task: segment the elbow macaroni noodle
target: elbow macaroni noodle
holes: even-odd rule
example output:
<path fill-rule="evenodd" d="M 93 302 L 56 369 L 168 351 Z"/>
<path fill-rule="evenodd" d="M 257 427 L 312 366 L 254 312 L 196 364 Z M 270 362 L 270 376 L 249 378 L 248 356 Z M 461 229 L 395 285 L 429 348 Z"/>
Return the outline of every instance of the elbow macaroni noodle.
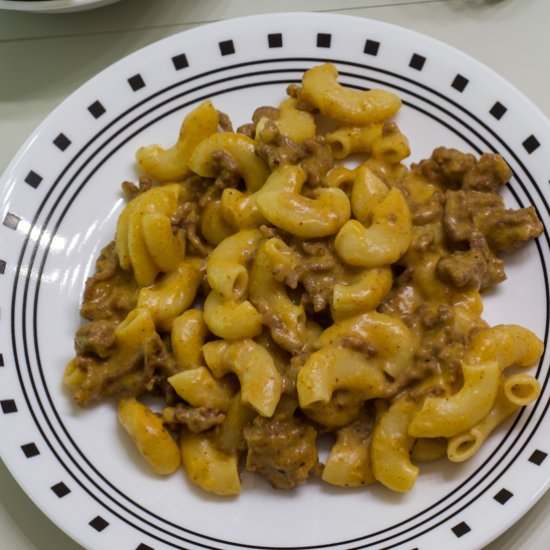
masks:
<path fill-rule="evenodd" d="M 402 162 L 410 153 L 409 143 L 392 119 L 402 105 L 398 96 L 386 90 L 358 91 L 339 84 L 337 68 L 328 62 L 304 72 L 301 86 L 289 86 L 288 96 L 276 110 L 262 108 L 250 132 L 220 131 L 221 116 L 207 100 L 185 117 L 176 144 L 167 150 L 155 145 L 138 149 L 136 157 L 140 171 L 154 183 L 139 190 L 120 213 L 113 246 L 115 268 L 90 280 L 87 295 L 97 287 L 101 306 L 77 336 L 77 355 L 66 367 L 64 380 L 80 404 L 110 395 L 117 396 L 119 421 L 155 474 L 168 475 L 182 467 L 191 481 L 210 493 L 231 496 L 239 494 L 242 458 L 246 456 L 246 467 L 263 475 L 277 488 L 282 470 L 289 489 L 314 474 L 333 486 L 358 487 L 379 483 L 396 492 L 411 491 L 421 469 L 415 462 L 444 458 L 459 463 L 473 456 L 501 423 L 538 397 L 541 386 L 527 370 L 540 362 L 544 344 L 532 331 L 516 325 L 488 326 L 482 319 L 480 286 L 457 286 L 440 275 L 441 258 L 451 256 L 441 206 L 445 188 Z M 325 464 L 317 463 L 314 432 L 331 431 L 336 437 Z M 138 399 L 149 392 L 164 396 L 167 409 L 157 415 Z M 336 129 L 318 137 L 317 114 L 333 119 Z M 353 169 L 342 164 L 352 154 L 363 154 L 363 161 Z M 297 447 L 290 445 L 294 433 L 310 434 Z"/>

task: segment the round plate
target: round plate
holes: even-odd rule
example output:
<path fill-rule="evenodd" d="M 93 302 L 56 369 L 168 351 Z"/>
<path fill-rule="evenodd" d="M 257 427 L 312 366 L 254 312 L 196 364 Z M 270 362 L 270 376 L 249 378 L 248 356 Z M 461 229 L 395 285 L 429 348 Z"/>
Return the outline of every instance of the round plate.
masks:
<path fill-rule="evenodd" d="M 56 13 L 64 13 L 88 10 L 96 8 L 117 2 L 118 0 L 37 0 L 0 0 L 0 9 L 31 12 Z"/>
<path fill-rule="evenodd" d="M 544 416 L 550 402 L 548 359 L 533 371 L 542 385 L 542 397 L 494 433 L 475 457 L 461 465 L 442 462 L 423 465 L 416 485 L 408 494 L 395 494 L 379 486 L 358 490 L 341 490 L 314 481 L 292 492 L 275 491 L 259 477 L 245 474 L 239 498 L 219 499 L 196 490 L 180 472 L 166 479 L 152 476 L 143 466 L 118 426 L 112 402 L 82 410 L 74 405 L 60 380 L 73 351 L 73 335 L 79 324 L 78 310 L 85 279 L 92 272 L 99 250 L 111 239 L 122 204 L 120 182 L 137 177 L 133 153 L 143 144 L 172 145 L 184 115 L 205 98 L 212 98 L 217 108 L 230 114 L 236 126 L 249 120 L 255 107 L 280 103 L 288 83 L 298 82 L 304 70 L 327 59 L 337 64 L 343 83 L 361 88 L 380 87 L 396 91 L 404 101 L 396 122 L 411 141 L 412 161 L 427 157 L 439 144 L 474 152 L 493 151 L 503 155 L 514 172 L 504 198 L 512 207 L 534 205 L 547 230 L 541 237 L 507 259 L 508 280 L 484 298 L 488 323 L 517 323 L 528 327 L 546 341 L 548 336 L 549 181 L 550 125 L 540 112 L 503 79 L 466 55 L 424 36 L 383 23 L 339 15 L 291 13 L 231 20 L 190 30 L 147 47 L 108 68 L 70 96 L 29 139 L 2 177 L 0 205 L 0 420 L 2 457 L 15 477 L 47 515 L 86 548 L 129 550 L 172 548 L 199 549 L 292 548 L 355 549 L 361 548 L 448 549 L 482 547 L 513 523 L 546 491 L 550 477 L 550 415 Z"/>

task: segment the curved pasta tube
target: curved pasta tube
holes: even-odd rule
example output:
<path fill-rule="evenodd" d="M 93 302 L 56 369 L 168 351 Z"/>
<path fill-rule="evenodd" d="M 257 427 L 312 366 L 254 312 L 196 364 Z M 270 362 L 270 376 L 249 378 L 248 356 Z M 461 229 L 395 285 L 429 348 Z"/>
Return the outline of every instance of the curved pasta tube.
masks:
<path fill-rule="evenodd" d="M 267 417 L 272 417 L 281 396 L 282 384 L 280 375 L 269 352 L 263 346 L 249 339 L 235 342 L 221 341 L 213 341 L 203 345 L 203 352 L 207 365 L 218 379 L 232 371 L 238 376 L 241 387 L 241 398 L 243 402 L 249 405 L 261 415 Z"/>
<path fill-rule="evenodd" d="M 241 486 L 238 469 L 238 453 L 228 454 L 221 452 L 216 443 L 216 434 L 212 431 L 197 433 L 184 429 L 180 435 L 180 445 L 182 462 L 184 470 L 191 481 L 208 492 L 222 496 L 233 496 L 239 494 Z"/>
<path fill-rule="evenodd" d="M 296 143 L 300 143 L 305 140 L 314 138 L 316 134 L 316 126 L 314 118 L 311 113 L 296 108 L 297 102 L 295 98 L 289 97 L 282 102 L 279 106 L 279 117 L 274 121 L 281 135 L 289 138 Z M 256 128 L 256 137 L 261 140 L 261 133 L 264 120 L 260 120 Z"/>
<path fill-rule="evenodd" d="M 360 352 L 345 348 L 327 345 L 310 355 L 308 359 L 298 373 L 297 382 L 297 389 L 300 406 L 304 408 L 319 401 L 325 403 L 329 401 L 335 391 L 342 389 L 349 390 L 361 396 L 364 400 L 384 396 L 390 384 L 379 362 L 368 358 Z"/>
<path fill-rule="evenodd" d="M 133 398 L 127 398 L 120 401 L 118 407 L 118 420 L 125 430 L 130 436 L 140 453 L 144 457 L 151 468 L 157 475 L 168 475 L 177 470 L 180 465 L 181 459 L 179 447 L 167 430 L 163 426 L 162 420 L 143 404 Z"/>
<path fill-rule="evenodd" d="M 356 220 L 349 220 L 340 230 L 336 236 L 334 243 L 335 249 L 339 257 L 345 262 L 351 265 L 366 267 L 377 267 L 394 263 L 406 252 L 410 244 L 412 233 L 412 220 L 409 208 L 403 195 L 397 188 L 393 188 L 375 208 L 372 217 L 372 223 L 368 228 Z"/>
<path fill-rule="evenodd" d="M 380 159 L 389 164 L 397 164 L 410 155 L 410 149 L 407 137 L 401 133 L 399 129 L 395 123 L 387 123 L 383 125 L 382 134 L 373 144 L 372 149 L 372 157 L 375 159 Z"/>
<path fill-rule="evenodd" d="M 367 153 L 376 158 L 391 164 L 398 163 L 411 154 L 407 138 L 399 130 L 395 123 L 379 123 L 361 127 L 343 127 L 329 133 L 325 137 L 332 150 L 334 158 L 342 159 L 354 153 Z"/>
<path fill-rule="evenodd" d="M 252 227 L 258 227 L 267 221 L 259 209 L 257 203 L 257 199 L 262 195 L 271 192 L 284 192 L 299 193 L 307 177 L 305 171 L 299 166 L 289 165 L 282 165 L 273 171 L 260 189 L 253 193 L 245 193 L 233 188 L 225 188 L 222 194 L 221 205 L 223 214 L 226 220 L 234 227 L 241 229 Z"/>
<path fill-rule="evenodd" d="M 414 336 L 405 324 L 399 319 L 374 311 L 370 311 L 354 317 L 350 317 L 339 320 L 331 326 L 324 330 L 316 343 L 316 347 L 333 346 L 345 346 L 351 344 L 357 346 L 364 346 L 386 373 L 395 379 L 406 373 L 413 364 L 413 358 L 417 345 Z"/>
<path fill-rule="evenodd" d="M 182 124 L 176 144 L 168 149 L 164 149 L 157 145 L 142 147 L 136 152 L 136 158 L 141 171 L 146 175 L 159 182 L 166 182 L 182 180 L 190 172 L 187 163 L 189 158 L 195 147 L 207 137 L 218 131 L 218 114 L 210 100 L 206 100 L 186 116 Z"/>
<path fill-rule="evenodd" d="M 383 123 L 371 124 L 362 127 L 344 126 L 326 134 L 325 138 L 327 142 L 331 147 L 334 158 L 341 159 L 345 158 L 351 154 L 362 152 L 367 153 L 371 153 L 373 145 L 377 139 L 381 137 Z"/>
<path fill-rule="evenodd" d="M 232 397 L 235 392 L 231 382 L 223 378 L 219 380 L 214 378 L 210 370 L 203 366 L 194 368 L 180 372 L 168 378 L 168 381 L 180 397 L 194 407 L 206 407 L 215 409 L 224 412 L 228 410 Z"/>
<path fill-rule="evenodd" d="M 212 289 L 209 293 L 204 302 L 204 319 L 211 332 L 217 336 L 231 340 L 247 338 L 252 338 L 260 334 L 262 330 L 262 320 L 260 315 L 250 301 L 246 300 L 239 301 L 235 300 L 228 301 L 220 294 Z"/>
<path fill-rule="evenodd" d="M 387 185 L 365 164 L 361 164 L 356 170 L 350 197 L 351 208 L 355 219 L 364 225 L 370 225 L 377 205 L 379 205 L 389 192 Z"/>
<path fill-rule="evenodd" d="M 371 434 L 368 419 L 363 416 L 351 424 L 337 431 L 336 440 L 331 449 L 321 476 L 324 481 L 336 486 L 353 487 L 365 486 L 376 482 L 372 469 L 370 453 Z"/>
<path fill-rule="evenodd" d="M 270 246 L 271 239 L 262 243 L 257 250 L 250 272 L 250 300 L 262 316 L 264 323 L 269 329 L 272 337 L 275 342 L 288 351 L 297 351 L 305 346 L 308 335 L 306 329 L 306 314 L 303 306 L 295 304 L 288 296 L 285 285 L 274 278 L 272 263 L 266 251 Z"/>
<path fill-rule="evenodd" d="M 241 392 L 237 392 L 231 399 L 226 412 L 226 416 L 224 420 L 217 428 L 216 444 L 219 450 L 227 454 L 237 453 L 246 449 L 246 444 L 243 432 L 244 428 L 257 416 L 257 412 L 247 405 L 242 402 Z"/>
<path fill-rule="evenodd" d="M 225 151 L 238 163 L 239 172 L 245 183 L 247 191 L 254 192 L 262 186 L 270 173 L 268 165 L 255 152 L 255 141 L 243 134 L 235 133 L 221 132 L 209 136 L 201 141 L 194 150 L 188 162 L 189 168 L 195 173 L 203 177 L 212 178 L 217 177 L 220 169 L 211 156 L 216 151 Z"/>
<path fill-rule="evenodd" d="M 501 324 L 478 332 L 472 338 L 466 358 L 466 362 L 483 362 L 491 360 L 497 361 L 501 371 L 512 365 L 524 368 L 534 366 L 541 358 L 544 348 L 542 341 L 530 330 L 517 325 L 505 325 Z"/>
<path fill-rule="evenodd" d="M 491 410 L 497 395 L 500 379 L 500 370 L 497 361 L 490 361 L 479 364 L 462 366 L 464 381 L 462 388 L 456 393 L 447 397 L 438 397 L 430 396 L 426 398 L 419 412 L 414 415 L 409 427 L 409 435 L 416 437 L 452 437 L 472 427 L 484 417 Z"/>
<path fill-rule="evenodd" d="M 115 239 L 115 245 L 119 261 L 121 267 L 126 270 L 132 267 L 138 284 L 145 286 L 152 283 L 157 275 L 162 269 L 155 259 L 160 259 L 163 267 L 170 266 L 182 260 L 185 249 L 179 240 L 167 232 L 171 217 L 176 213 L 179 203 L 180 192 L 183 188 L 177 184 L 155 187 L 139 195 L 128 203 L 118 218 Z M 145 218 L 149 228 L 154 230 L 155 234 L 146 239 L 143 224 Z M 167 243 L 171 250 L 166 252 L 161 249 L 150 249 L 149 245 L 155 246 Z M 179 255 L 174 258 L 169 257 L 170 251 Z M 159 222 L 163 218 L 167 218 L 168 223 L 164 220 Z"/>
<path fill-rule="evenodd" d="M 447 448 L 447 458 L 453 462 L 462 462 L 472 457 L 480 448 L 483 443 L 494 429 L 517 411 L 518 411 L 521 405 L 511 402 L 505 394 L 502 383 L 501 384 L 497 396 L 489 412 L 477 423 L 465 431 L 449 438 Z"/>
<path fill-rule="evenodd" d="M 357 315 L 366 311 L 375 309 L 382 301 L 391 288 L 393 281 L 393 277 L 390 266 L 376 268 L 366 269 L 355 276 L 350 283 L 346 285 L 338 283 L 334 284 L 331 306 L 332 316 L 335 321 L 351 316 Z"/>
<path fill-rule="evenodd" d="M 527 374 L 521 373 L 513 374 L 504 379 L 502 383 L 502 386 L 504 394 L 508 400 L 518 406 L 524 406 L 534 401 L 539 397 L 541 390 L 539 382 L 533 377 Z"/>
<path fill-rule="evenodd" d="M 337 188 L 319 188 L 317 192 L 317 198 L 313 199 L 296 193 L 284 192 L 267 192 L 258 197 L 256 201 L 259 209 L 263 216 L 271 223 L 277 227 L 304 239 L 323 237 L 335 234 L 347 221 L 350 216 L 350 205 L 349 200 L 345 192 Z"/>
<path fill-rule="evenodd" d="M 150 213 L 144 215 L 141 222 L 144 241 L 147 248 L 154 262 L 158 267 L 160 271 L 168 272 L 175 269 L 180 261 L 184 258 L 186 246 L 185 235 L 185 230 L 180 228 L 174 236 L 172 229 L 172 225 L 170 219 L 165 215 L 157 213 Z"/>
<path fill-rule="evenodd" d="M 418 408 L 418 404 L 404 397 L 393 402 L 387 410 L 380 414 L 374 428 L 371 445 L 371 460 L 374 477 L 385 486 L 397 492 L 405 492 L 410 490 L 415 482 L 420 469 L 411 462 L 410 451 L 416 439 L 408 434 L 407 429 Z"/>
<path fill-rule="evenodd" d="M 240 299 L 247 295 L 249 279 L 246 263 L 252 256 L 259 242 L 264 238 L 262 232 L 258 229 L 240 230 L 219 243 L 209 257 L 206 270 L 206 276 L 210 287 L 222 296 L 225 300 Z"/>
<path fill-rule="evenodd" d="M 204 320 L 203 311 L 196 309 L 189 309 L 174 319 L 171 330 L 171 344 L 172 352 L 180 369 L 185 370 L 196 368 L 202 364 L 202 347 L 208 334 L 208 329 Z"/>
<path fill-rule="evenodd" d="M 217 245 L 235 232 L 234 227 L 225 219 L 222 209 L 221 200 L 210 200 L 205 206 L 202 211 L 200 218 L 200 230 L 202 235 L 207 242 L 213 245 Z"/>
<path fill-rule="evenodd" d="M 316 423 L 332 430 L 343 427 L 349 424 L 359 417 L 362 408 L 364 404 L 364 400 L 362 395 L 351 390 L 337 390 L 333 394 L 329 402 L 318 401 L 303 409 L 305 415 Z"/>
<path fill-rule="evenodd" d="M 280 238 L 272 237 L 266 243 L 263 250 L 270 260 L 272 265 L 276 266 L 275 273 L 292 273 L 299 267 L 300 261 L 300 256 Z"/>
<path fill-rule="evenodd" d="M 325 115 L 354 125 L 363 126 L 373 123 L 382 122 L 393 116 L 401 108 L 401 101 L 398 96 L 388 91 L 376 89 L 361 91 L 343 87 L 337 82 L 338 72 L 335 66 L 329 62 L 312 68 L 305 72 L 302 78 L 302 87 L 299 97 L 316 107 Z"/>
<path fill-rule="evenodd" d="M 421 438 L 416 440 L 411 450 L 411 457 L 413 461 L 420 462 L 426 462 L 438 460 L 445 457 L 447 453 L 447 438 Z"/>
<path fill-rule="evenodd" d="M 138 307 L 145 307 L 149 309 L 157 327 L 161 330 L 170 330 L 175 319 L 193 303 L 202 277 L 202 260 L 197 258 L 189 258 L 180 263 L 175 270 L 164 275 L 152 286 L 141 288 L 138 299 Z"/>

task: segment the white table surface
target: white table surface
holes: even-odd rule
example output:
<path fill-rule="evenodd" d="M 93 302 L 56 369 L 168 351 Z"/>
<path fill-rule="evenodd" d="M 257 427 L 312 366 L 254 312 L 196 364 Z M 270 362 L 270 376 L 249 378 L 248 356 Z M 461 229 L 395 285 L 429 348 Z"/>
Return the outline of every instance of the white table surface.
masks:
<path fill-rule="evenodd" d="M 280 11 L 319 11 L 351 14 L 401 25 L 446 42 L 473 56 L 505 77 L 537 105 L 550 118 L 550 0 L 198 0 L 122 0 L 117 3 L 90 11 L 66 14 L 30 13 L 0 10 L 0 173 L 4 169 L 27 137 L 48 113 L 79 86 L 105 67 L 130 53 L 159 39 L 202 23 L 242 15 Z M 0 460 L 0 550 L 77 550 L 81 548 L 51 523 L 23 492 Z M 513 527 L 486 548 L 486 550 L 550 549 L 550 491 Z"/>

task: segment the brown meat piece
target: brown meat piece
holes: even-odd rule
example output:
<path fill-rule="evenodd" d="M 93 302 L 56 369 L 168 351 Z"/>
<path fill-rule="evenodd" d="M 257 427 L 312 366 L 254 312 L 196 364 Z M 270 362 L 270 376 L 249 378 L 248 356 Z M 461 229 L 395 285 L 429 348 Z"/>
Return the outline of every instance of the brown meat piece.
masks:
<path fill-rule="evenodd" d="M 303 148 L 287 137 L 280 134 L 278 128 L 275 123 L 267 121 L 261 133 L 261 141 L 256 144 L 256 153 L 267 162 L 272 170 L 280 166 L 291 164 L 296 164 L 305 157 L 306 154 Z"/>
<path fill-rule="evenodd" d="M 323 185 L 327 173 L 334 165 L 331 148 L 321 136 L 305 140 L 301 143 L 297 144 L 289 138 L 280 134 L 278 128 L 274 122 L 268 120 L 261 133 L 261 140 L 256 146 L 256 153 L 266 161 L 272 170 L 280 166 L 289 164 L 300 165 L 307 174 L 307 182 L 310 187 L 317 187 Z"/>
<path fill-rule="evenodd" d="M 441 280 L 452 283 L 459 288 L 473 289 L 477 291 L 486 289 L 499 283 L 506 279 L 503 260 L 495 256 L 490 249 L 484 236 L 480 233 L 475 233 L 472 238 L 469 251 L 457 251 L 440 260 L 437 265 L 437 274 Z"/>
<path fill-rule="evenodd" d="M 174 407 L 166 407 L 163 412 L 163 420 L 166 424 L 173 425 L 186 425 L 191 432 L 198 433 L 206 431 L 222 423 L 227 418 L 225 414 L 217 410 L 206 407 L 193 407 L 179 403 Z"/>
<path fill-rule="evenodd" d="M 462 186 L 463 189 L 487 192 L 497 192 L 502 185 L 509 181 L 512 176 L 512 171 L 504 160 L 500 155 L 488 153 L 483 153 L 479 160 L 470 171 L 465 174 Z"/>
<path fill-rule="evenodd" d="M 80 405 L 109 396 L 137 396 L 145 392 L 161 393 L 169 404 L 175 401 L 175 392 L 165 378 L 178 372 L 175 360 L 167 350 L 159 334 L 155 333 L 140 347 L 136 347 L 132 353 L 118 353 L 116 345 L 111 347 L 108 357 L 102 358 L 96 355 L 77 355 L 74 361 L 74 371 L 73 376 L 69 375 L 67 382 L 72 389 L 74 398 Z"/>
<path fill-rule="evenodd" d="M 439 147 L 434 150 L 431 157 L 412 166 L 413 171 L 423 176 L 428 182 L 433 183 L 442 188 L 472 190 L 491 193 L 497 192 L 502 185 L 512 177 L 511 169 L 500 155 L 489 153 L 482 154 L 478 161 L 472 154 L 462 152 L 451 148 Z"/>
<path fill-rule="evenodd" d="M 482 217 L 477 224 L 487 239 L 489 246 L 493 249 L 499 251 L 510 251 L 521 246 L 528 240 L 536 237 L 540 235 L 544 228 L 537 216 L 534 207 L 528 207 L 515 210 L 510 209 L 501 211 L 498 216 L 487 215 Z"/>
<path fill-rule="evenodd" d="M 111 350 L 115 343 L 115 331 L 117 323 L 111 320 L 101 320 L 88 323 L 79 328 L 75 336 L 75 347 L 77 354 L 82 355 L 90 354 L 95 355 L 101 358 L 106 358 L 111 352 Z"/>
<path fill-rule="evenodd" d="M 139 195 L 148 190 L 152 188 L 154 184 L 150 178 L 144 177 L 140 177 L 138 186 L 132 182 L 128 181 L 124 181 L 121 186 L 123 194 L 128 201 L 132 200 Z"/>
<path fill-rule="evenodd" d="M 247 470 L 258 473 L 268 480 L 274 488 L 291 489 L 306 482 L 310 472 L 318 463 L 316 440 L 317 433 L 313 427 L 293 416 L 285 414 L 277 414 L 272 418 L 256 417 L 251 425 L 247 426 L 244 431 L 244 435 L 248 448 L 246 464 Z"/>
<path fill-rule="evenodd" d="M 334 162 L 331 149 L 323 137 L 318 136 L 313 139 L 307 139 L 302 142 L 303 147 L 306 155 L 304 159 L 299 162 L 300 166 L 303 168 L 307 175 L 307 181 L 310 186 L 317 187 L 324 185 L 326 174 L 334 167 Z"/>
<path fill-rule="evenodd" d="M 429 182 L 437 185 L 443 188 L 457 189 L 461 187 L 464 178 L 467 173 L 474 168 L 476 161 L 475 156 L 471 154 L 462 152 L 451 148 L 437 147 L 433 152 L 430 158 L 423 160 L 417 164 L 413 164 L 411 168 L 413 172 L 418 173 Z"/>
<path fill-rule="evenodd" d="M 433 193 L 430 198 L 417 204 L 413 204 L 410 200 L 409 205 L 411 212 L 413 224 L 418 225 L 424 225 L 435 221 L 441 218 L 443 214 L 443 210 L 444 198 L 441 192 L 438 191 Z"/>
<path fill-rule="evenodd" d="M 152 383 L 153 373 L 143 368 L 143 355 L 138 349 L 136 354 L 125 357 L 123 361 L 113 361 L 108 359 L 103 359 L 90 355 L 77 355 L 73 363 L 75 372 L 65 378 L 71 389 L 75 400 L 81 406 L 108 396 L 137 396 L 146 389 L 152 389 Z M 76 383 L 72 383 L 72 379 L 77 379 Z"/>
<path fill-rule="evenodd" d="M 85 318 L 91 320 L 108 320 L 121 321 L 136 304 L 138 287 L 131 271 L 124 271 L 119 264 L 114 242 L 112 242 L 102 250 L 96 264 L 96 273 L 86 281 L 83 300 L 81 308 L 81 315 Z"/>
<path fill-rule="evenodd" d="M 223 132 L 233 133 L 233 127 L 231 119 L 227 114 L 221 111 L 217 110 L 218 119 L 218 123 L 220 128 Z"/>
<path fill-rule="evenodd" d="M 262 118 L 266 118 L 270 120 L 277 120 L 280 116 L 280 112 L 278 108 L 270 106 L 263 106 L 256 109 L 253 114 L 252 117 L 253 124 L 256 126 Z"/>
<path fill-rule="evenodd" d="M 481 232 L 486 238 L 490 248 L 496 251 L 507 251 L 517 248 L 529 239 L 539 236 L 544 228 L 539 220 L 533 207 L 523 208 L 514 210 L 505 208 L 502 198 L 496 193 L 490 193 L 475 191 L 458 190 L 460 191 L 447 191 L 443 222 L 446 235 L 454 243 L 458 243 L 471 240 L 474 233 Z"/>
<path fill-rule="evenodd" d="M 487 193 L 476 191 L 471 191 L 460 190 L 456 191 L 447 191 L 445 195 L 445 202 L 443 224 L 446 235 L 453 243 L 469 242 L 473 232 L 477 231 L 476 222 L 476 218 L 480 216 L 493 216 L 497 215 L 504 210 L 504 204 L 502 198 L 497 193 Z"/>

